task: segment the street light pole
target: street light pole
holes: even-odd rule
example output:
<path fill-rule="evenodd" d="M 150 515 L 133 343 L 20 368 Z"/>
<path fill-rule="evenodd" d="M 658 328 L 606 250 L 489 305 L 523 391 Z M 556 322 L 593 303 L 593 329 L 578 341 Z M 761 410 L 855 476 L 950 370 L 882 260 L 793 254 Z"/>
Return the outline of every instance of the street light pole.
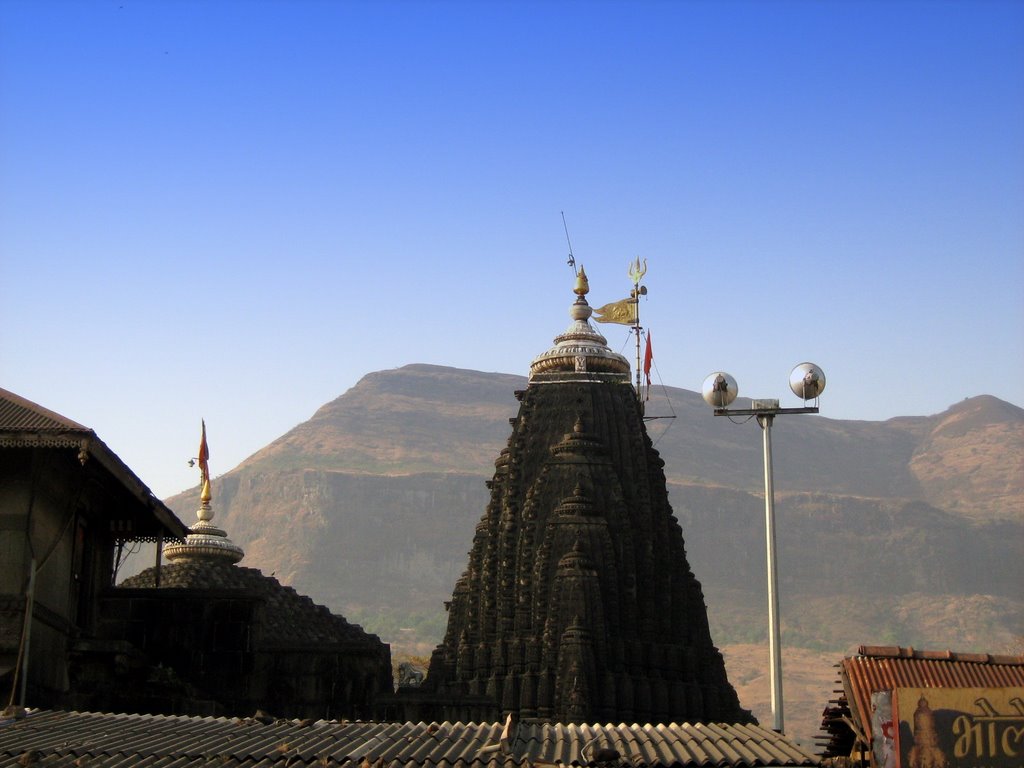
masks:
<path fill-rule="evenodd" d="M 776 568 L 777 556 L 775 533 L 773 467 L 771 433 L 775 414 L 761 414 L 756 418 L 763 431 L 763 448 L 765 499 L 766 555 L 767 569 L 767 591 L 769 622 L 769 649 L 771 677 L 771 708 L 773 715 L 773 728 L 778 732 L 783 733 L 784 713 L 782 693 L 782 667 L 777 572 Z"/>
<path fill-rule="evenodd" d="M 755 417 L 763 433 L 767 583 L 770 678 L 770 698 L 774 731 L 784 733 L 784 713 L 782 689 L 781 637 L 778 598 L 777 557 L 774 511 L 774 487 L 771 431 L 775 416 L 782 414 L 815 414 L 819 412 L 818 406 L 795 408 L 779 408 L 779 400 L 752 400 L 750 409 L 731 409 L 726 407 L 734 401 L 738 393 L 736 381 L 728 374 L 719 371 L 706 378 L 702 389 L 704 400 L 714 407 L 714 416 L 740 416 Z M 817 399 L 825 387 L 824 373 L 815 364 L 805 363 L 795 367 L 790 377 L 790 388 L 805 401 Z"/>

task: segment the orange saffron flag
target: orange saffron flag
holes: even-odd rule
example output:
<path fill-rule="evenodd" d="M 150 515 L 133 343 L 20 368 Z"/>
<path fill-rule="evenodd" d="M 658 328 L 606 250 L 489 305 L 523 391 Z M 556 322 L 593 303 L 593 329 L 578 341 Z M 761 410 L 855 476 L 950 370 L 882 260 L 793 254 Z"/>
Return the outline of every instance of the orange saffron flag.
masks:
<path fill-rule="evenodd" d="M 651 379 L 650 375 L 653 357 L 651 335 L 649 330 L 646 337 L 646 344 L 643 368 L 646 379 L 647 386 L 650 387 L 651 383 Z"/>
<path fill-rule="evenodd" d="M 198 455 L 198 461 L 201 473 L 202 480 L 206 481 L 209 477 L 208 461 L 209 457 L 209 451 L 206 434 L 205 420 L 202 420 L 202 435 Z"/>

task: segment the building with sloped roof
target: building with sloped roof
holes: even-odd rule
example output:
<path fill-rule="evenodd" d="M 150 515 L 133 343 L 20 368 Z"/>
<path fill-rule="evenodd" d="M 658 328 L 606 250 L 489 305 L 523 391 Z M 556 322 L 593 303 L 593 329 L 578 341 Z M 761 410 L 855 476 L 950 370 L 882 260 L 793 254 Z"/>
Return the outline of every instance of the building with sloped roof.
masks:
<path fill-rule="evenodd" d="M 10 392 L 0 389 L 0 688 L 6 704 L 173 714 L 253 714 L 258 708 L 293 717 L 364 717 L 372 714 L 375 696 L 392 688 L 389 648 L 381 640 L 255 569 L 237 566 L 245 554 L 213 522 L 209 476 L 204 466 L 199 520 L 188 529 L 90 429 Z M 168 560 L 113 586 L 125 546 L 141 541 L 155 542 Z"/>
<path fill-rule="evenodd" d="M 444 641 L 433 653 L 423 687 L 405 697 L 419 717 L 438 719 L 475 719 L 508 714 L 558 722 L 753 722 L 727 678 L 723 658 L 712 642 L 702 588 L 688 565 L 682 532 L 668 501 L 664 466 L 645 429 L 642 401 L 630 381 L 630 366 L 591 325 L 586 274 L 579 270 L 567 330 L 531 364 L 528 389 L 516 393 L 521 403 L 507 445 L 496 460 L 487 509 L 477 526 L 466 569 L 454 587 Z M 633 300 L 644 293 L 637 284 Z"/>
<path fill-rule="evenodd" d="M 714 766 L 718 768 L 793 768 L 817 765 L 815 757 L 782 735 L 752 724 L 595 725 L 546 723 L 372 723 L 281 720 L 265 717 L 237 719 L 38 711 L 17 719 L 0 720 L 0 768 L 35 765 L 51 768 L 87 766 L 164 766 L 171 768 L 210 766 L 244 766 L 248 768 L 284 768 L 288 766 L 340 766 L 346 768 L 570 768 L 692 768 Z"/>
<path fill-rule="evenodd" d="M 114 582 L 120 552 L 132 542 L 172 540 L 186 535 L 187 528 L 91 429 L 9 391 L 0 388 L 0 626 L 0 689 L 6 701 L 30 701 L 36 705 L 65 705 L 74 688 L 77 663 L 104 651 L 100 649 L 98 598 Z"/>
<path fill-rule="evenodd" d="M 1024 656 L 920 650 L 894 646 L 860 646 L 856 655 L 841 659 L 835 696 L 824 709 L 820 742 L 823 758 L 844 765 L 873 766 L 898 765 L 900 720 L 911 724 L 903 727 L 905 741 L 913 741 L 915 720 L 937 730 L 929 736 L 936 749 L 953 752 L 955 738 L 948 730 L 956 716 L 964 715 L 960 727 L 973 731 L 976 719 L 985 733 L 996 733 L 997 726 L 1011 729 L 1010 750 L 1001 763 L 998 755 L 985 752 L 989 745 L 977 743 L 970 750 L 983 766 L 1022 765 L 1024 757 Z M 908 692 L 903 698 L 911 712 L 898 712 L 899 690 Z M 958 712 L 957 696 L 965 699 L 970 711 Z M 945 704 L 943 717 L 935 718 L 941 701 Z M 964 767 L 977 764 L 968 760 L 956 763 Z M 941 761 L 921 765 L 943 765 Z"/>

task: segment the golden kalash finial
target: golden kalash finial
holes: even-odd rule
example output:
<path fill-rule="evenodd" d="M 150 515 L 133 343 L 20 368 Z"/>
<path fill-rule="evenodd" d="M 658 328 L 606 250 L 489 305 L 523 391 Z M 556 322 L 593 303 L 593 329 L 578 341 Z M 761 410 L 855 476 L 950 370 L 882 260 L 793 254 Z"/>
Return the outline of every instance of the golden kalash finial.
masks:
<path fill-rule="evenodd" d="M 201 440 L 197 458 L 189 461 L 190 466 L 199 465 L 201 481 L 200 506 L 196 513 L 198 521 L 191 526 L 183 541 L 170 544 L 164 547 L 163 554 L 171 563 L 190 561 L 215 561 L 225 563 L 236 563 L 244 557 L 244 551 L 230 540 L 224 531 L 213 524 L 214 511 L 211 505 L 212 496 L 209 467 L 209 450 L 206 434 L 205 421 L 203 421 Z"/>
<path fill-rule="evenodd" d="M 583 267 L 581 266 L 577 274 L 574 289 L 573 288 L 575 294 L 582 298 L 589 292 L 589 283 Z"/>

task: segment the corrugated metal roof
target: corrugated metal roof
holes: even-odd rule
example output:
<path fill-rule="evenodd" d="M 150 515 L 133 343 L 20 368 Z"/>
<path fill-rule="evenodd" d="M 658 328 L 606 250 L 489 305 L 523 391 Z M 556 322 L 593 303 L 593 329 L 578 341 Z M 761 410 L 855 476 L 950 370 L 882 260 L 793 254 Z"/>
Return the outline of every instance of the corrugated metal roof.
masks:
<path fill-rule="evenodd" d="M 7 431 L 72 431 L 91 433 L 90 429 L 5 389 L 0 388 L 0 430 Z"/>
<path fill-rule="evenodd" d="M 707 724 L 643 725 L 575 725 L 523 722 L 503 741 L 502 723 L 367 723 L 292 721 L 263 722 L 249 719 L 38 711 L 19 719 L 0 720 L 0 766 L 149 766 L 153 768 L 176 768 L 180 766 L 225 765 L 279 768 L 296 765 L 332 765 L 353 768 L 524 768 L 531 766 L 671 767 L 700 766 L 741 767 L 770 766 L 816 766 L 817 758 L 782 735 L 755 725 Z"/>
<path fill-rule="evenodd" d="M 999 655 L 945 651 L 925 651 L 895 646 L 860 646 L 857 656 L 844 658 L 839 665 L 843 692 L 832 710 L 827 710 L 823 726 L 832 736 L 825 755 L 839 754 L 842 750 L 838 745 L 845 741 L 838 736 L 848 727 L 832 722 L 847 706 L 853 718 L 868 739 L 872 738 L 870 697 L 873 692 L 892 690 L 896 688 L 931 688 L 1024 687 L 1024 656 Z"/>
<path fill-rule="evenodd" d="M 1024 686 L 1024 656 L 1005 656 L 947 651 L 922 651 L 909 648 L 882 646 L 861 646 L 858 650 L 859 655 L 844 659 L 841 667 L 846 690 L 851 694 L 850 708 L 867 735 L 870 735 L 870 696 L 872 692 L 904 687 L 968 688 L 973 687 L 1009 687 Z"/>

